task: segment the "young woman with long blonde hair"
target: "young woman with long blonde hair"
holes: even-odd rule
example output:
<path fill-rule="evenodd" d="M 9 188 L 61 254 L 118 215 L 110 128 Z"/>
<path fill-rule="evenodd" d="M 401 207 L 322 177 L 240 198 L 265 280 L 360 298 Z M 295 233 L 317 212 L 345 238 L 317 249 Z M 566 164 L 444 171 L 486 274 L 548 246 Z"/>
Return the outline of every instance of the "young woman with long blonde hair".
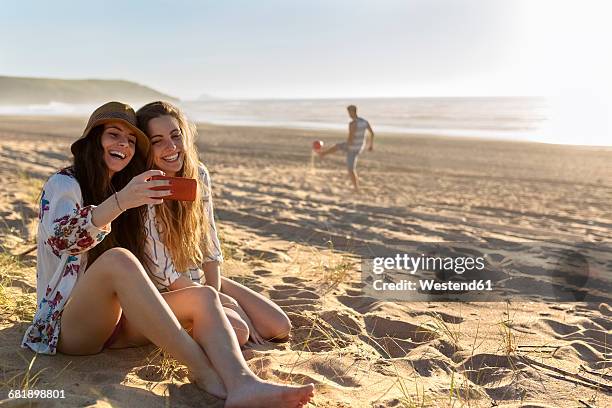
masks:
<path fill-rule="evenodd" d="M 167 102 L 159 101 L 147 104 L 137 111 L 138 125 L 149 138 L 151 146 L 149 163 L 156 169 L 164 171 L 166 175 L 193 178 L 198 180 L 198 198 L 195 202 L 175 201 L 165 201 L 161 206 L 149 206 L 147 226 L 148 240 L 157 250 L 158 258 L 149 262 L 152 274 L 158 282 L 173 282 L 167 287 L 171 290 L 200 285 L 196 282 L 203 275 L 203 283 L 216 289 L 241 345 L 249 339 L 256 344 L 268 340 L 282 341 L 288 337 L 291 325 L 287 315 L 273 302 L 243 285 L 220 275 L 220 264 L 223 260 L 214 219 L 210 174 L 206 167 L 200 162 L 194 139 L 197 131 L 177 107 Z"/>

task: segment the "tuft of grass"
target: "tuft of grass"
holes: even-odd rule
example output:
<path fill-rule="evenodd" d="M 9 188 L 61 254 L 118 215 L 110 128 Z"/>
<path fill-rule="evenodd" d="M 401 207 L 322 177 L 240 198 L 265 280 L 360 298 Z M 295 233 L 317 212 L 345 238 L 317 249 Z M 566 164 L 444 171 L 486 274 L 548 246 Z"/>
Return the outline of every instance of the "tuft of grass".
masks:
<path fill-rule="evenodd" d="M 174 382 L 176 380 L 181 381 L 184 377 L 186 367 L 180 363 L 164 350 L 161 348 L 157 348 L 147 356 L 145 365 L 151 368 L 156 376 L 161 380 L 157 382 L 168 381 Z"/>
<path fill-rule="evenodd" d="M 341 252 L 334 249 L 333 242 L 329 241 L 327 243 L 328 249 L 320 250 L 313 246 L 308 248 L 310 253 L 306 255 L 310 262 L 310 267 L 307 272 L 311 270 L 315 271 L 319 277 L 319 282 L 325 289 L 323 296 L 339 286 L 340 284 L 345 283 L 351 279 L 351 275 L 357 271 L 356 263 L 355 259 Z"/>
<path fill-rule="evenodd" d="M 32 321 L 36 308 L 36 293 L 17 293 L 9 288 L 15 278 L 23 277 L 24 273 L 23 271 L 25 267 L 17 258 L 7 253 L 0 253 L 0 308 L 3 316 L 9 317 L 14 316 L 21 321 Z"/>
<path fill-rule="evenodd" d="M 346 282 L 349 275 L 353 270 L 354 266 L 354 263 L 345 259 L 341 259 L 340 261 L 333 261 L 329 264 L 324 266 L 324 271 L 322 279 L 325 284 L 331 289 L 337 287 L 341 283 Z"/>
<path fill-rule="evenodd" d="M 295 368 L 307 363 L 317 355 L 324 355 L 327 368 L 334 374 L 331 379 L 351 377 L 358 382 L 362 376 L 367 376 L 371 366 L 364 370 L 360 369 L 363 364 L 373 361 L 373 354 L 360 347 L 358 343 L 353 341 L 353 336 L 343 333 L 332 326 L 316 314 L 305 313 L 301 314 L 289 314 L 299 316 L 301 323 L 295 330 L 291 339 L 291 349 L 297 352 L 296 360 L 286 366 L 291 368 L 286 379 L 292 378 Z M 355 362 L 347 367 L 339 367 L 337 363 L 338 359 L 342 360 L 348 356 L 355 358 Z"/>
<path fill-rule="evenodd" d="M 401 408 L 422 408 L 434 406 L 435 400 L 430 396 L 426 394 L 425 386 L 419 384 L 419 377 L 417 371 L 413 368 L 413 374 L 414 392 L 412 392 L 412 387 L 409 380 L 400 372 L 396 363 L 396 359 L 391 358 L 383 360 L 387 362 L 393 367 L 394 373 L 393 377 L 394 382 L 382 395 L 377 398 L 375 402 L 379 401 L 387 395 L 390 391 L 395 389 L 399 394 L 398 400 Z M 386 345 L 379 342 L 373 337 L 368 335 L 369 340 L 374 343 L 388 355 L 390 354 L 390 350 Z M 395 341 L 390 336 L 386 338 Z"/>
<path fill-rule="evenodd" d="M 37 371 L 34 371 L 33 367 L 37 357 L 36 353 L 29 362 L 25 357 L 23 357 L 19 352 L 18 354 L 28 365 L 26 369 L 5 380 L 4 378 L 0 383 L 0 388 L 11 389 L 18 389 L 24 391 L 35 389 L 37 384 L 41 377 L 44 371 L 48 369 L 48 367 L 44 367 Z"/>
<path fill-rule="evenodd" d="M 498 322 L 501 338 L 501 344 L 502 350 L 506 355 L 510 355 L 516 352 L 517 348 L 518 348 L 516 339 L 514 334 L 512 328 L 513 321 L 510 316 L 510 307 L 508 302 L 507 304 L 507 309 L 505 313 L 504 313 L 506 317 L 502 320 Z"/>
<path fill-rule="evenodd" d="M 517 350 L 517 346 L 516 342 L 515 337 L 510 326 L 504 321 L 499 322 L 500 331 L 502 346 L 502 351 L 507 355 L 513 354 Z"/>
<path fill-rule="evenodd" d="M 415 375 L 414 381 L 415 393 L 412 394 L 406 380 L 399 373 L 395 364 L 392 364 L 396 370 L 396 381 L 395 385 L 399 390 L 401 394 L 399 400 L 402 408 L 423 408 L 431 406 L 432 402 L 431 398 L 427 397 L 424 384 L 419 387 L 418 377 Z"/>
<path fill-rule="evenodd" d="M 435 331 L 440 334 L 447 337 L 457 349 L 462 334 L 460 329 L 455 329 L 448 323 L 442 318 L 440 314 L 436 312 L 431 313 L 432 320 L 428 322 L 428 327 L 430 327 Z"/>

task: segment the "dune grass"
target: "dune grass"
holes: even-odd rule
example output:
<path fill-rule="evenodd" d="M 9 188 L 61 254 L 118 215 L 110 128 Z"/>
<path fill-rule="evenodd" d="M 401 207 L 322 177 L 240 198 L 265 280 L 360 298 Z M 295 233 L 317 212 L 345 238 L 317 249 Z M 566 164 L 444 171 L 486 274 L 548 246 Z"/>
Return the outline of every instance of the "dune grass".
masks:
<path fill-rule="evenodd" d="M 13 287 L 13 281 L 23 278 L 27 272 L 26 266 L 21 263 L 17 258 L 5 252 L 0 252 L 0 315 L 3 319 L 7 319 L 11 318 L 18 321 L 31 321 L 34 315 L 36 308 L 36 297 L 35 293 L 24 292 L 19 288 Z"/>
<path fill-rule="evenodd" d="M 158 382 L 169 381 L 173 383 L 176 381 L 182 381 L 186 375 L 187 367 L 180 363 L 162 348 L 156 347 L 145 359 L 145 366 L 150 367 L 154 376 L 158 381 L 153 383 L 152 387 L 154 387 Z"/>

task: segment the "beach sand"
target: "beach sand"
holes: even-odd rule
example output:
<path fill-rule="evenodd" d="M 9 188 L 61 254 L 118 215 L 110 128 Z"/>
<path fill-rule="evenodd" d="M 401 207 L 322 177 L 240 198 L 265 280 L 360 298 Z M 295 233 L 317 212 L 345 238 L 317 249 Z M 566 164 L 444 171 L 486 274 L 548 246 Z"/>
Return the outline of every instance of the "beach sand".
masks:
<path fill-rule="evenodd" d="M 534 243 L 552 248 L 547 254 L 521 265 L 527 272 L 515 279 L 521 288 L 537 288 L 544 270 L 557 262 L 553 249 L 581 247 L 597 254 L 591 278 L 601 288 L 612 268 L 610 246 L 612 226 L 612 153 L 609 149 L 419 136 L 377 135 L 375 152 L 362 154 L 358 167 L 363 183 L 361 194 L 351 192 L 342 155 L 311 163 L 310 144 L 318 138 L 329 144 L 343 140 L 343 133 L 317 131 L 199 125 L 198 147 L 213 179 L 216 214 L 226 257 L 222 272 L 271 298 L 289 314 L 294 327 L 289 343 L 259 346 L 243 351 L 251 367 L 264 378 L 277 381 L 316 384 L 316 395 L 309 407 L 603 407 L 612 405 L 611 345 L 612 312 L 606 293 L 595 293 L 588 302 L 561 302 L 537 293 L 508 302 L 393 302 L 364 294 L 360 260 L 437 242 L 474 242 L 502 249 L 491 256 L 498 266 L 524 257 Z M 3 250 L 0 267 L 0 406 L 28 406 L 27 400 L 6 400 L 9 389 L 64 389 L 66 400 L 36 400 L 34 406 L 158 407 L 224 406 L 222 402 L 200 391 L 187 380 L 185 368 L 161 355 L 155 346 L 107 351 L 95 356 L 37 356 L 18 347 L 35 305 L 35 256 L 28 254 L 18 261 L 6 254 L 17 254 L 32 247 L 37 215 L 37 195 L 45 179 L 69 160 L 69 145 L 84 129 L 84 118 L 6 117 L 0 118 L 0 240 Z"/>

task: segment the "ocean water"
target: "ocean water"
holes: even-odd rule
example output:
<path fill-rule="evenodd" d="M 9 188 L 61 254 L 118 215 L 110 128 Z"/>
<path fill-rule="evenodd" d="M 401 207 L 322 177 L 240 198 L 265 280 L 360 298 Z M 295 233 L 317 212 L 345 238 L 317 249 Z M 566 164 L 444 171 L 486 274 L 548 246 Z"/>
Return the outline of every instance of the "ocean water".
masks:
<path fill-rule="evenodd" d="M 294 99 L 242 100 L 212 99 L 200 101 L 184 101 L 179 103 L 192 121 L 229 125 L 267 126 L 312 129 L 345 130 L 349 121 L 345 107 L 352 103 L 358 106 L 358 114 L 368 120 L 375 131 L 408 134 L 455 136 L 582 145 L 612 146 L 612 128 L 610 121 L 609 108 L 612 104 L 598 103 L 588 99 L 574 98 L 564 100 L 528 97 L 496 98 L 378 98 L 356 99 Z M 97 105 L 74 105 L 54 102 L 47 105 L 0 106 L 0 115 L 73 115 L 88 116 Z"/>
<path fill-rule="evenodd" d="M 372 98 L 367 99 L 267 100 L 213 100 L 194 102 L 184 102 L 183 107 L 193 120 L 223 124 L 234 124 L 321 129 L 346 129 L 349 119 L 345 107 L 352 103 L 358 107 L 358 114 L 370 121 L 375 131 L 401 133 L 447 135 L 533 140 L 538 137 L 534 134 L 546 120 L 546 100 L 539 98 Z"/>

